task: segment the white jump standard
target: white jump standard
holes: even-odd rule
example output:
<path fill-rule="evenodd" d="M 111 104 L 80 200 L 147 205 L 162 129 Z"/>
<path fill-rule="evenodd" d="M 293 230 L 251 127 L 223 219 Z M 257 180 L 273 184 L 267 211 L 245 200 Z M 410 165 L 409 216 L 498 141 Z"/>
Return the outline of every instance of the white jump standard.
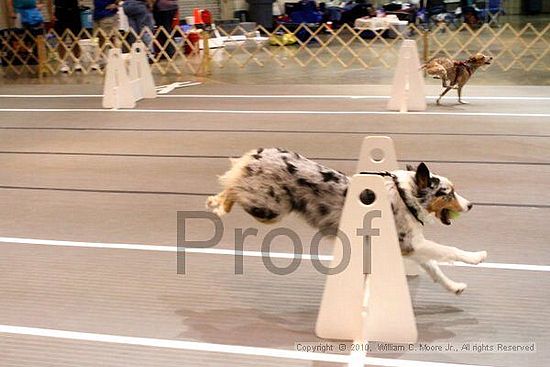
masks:
<path fill-rule="evenodd" d="M 425 111 L 427 107 L 425 92 L 425 86 L 424 79 L 420 70 L 420 63 L 417 46 L 415 40 L 404 40 L 400 49 L 399 54 L 398 62 L 394 76 L 390 97 L 386 108 L 391 111 L 398 111 L 402 113 L 410 111 Z"/>
<path fill-rule="evenodd" d="M 368 171 L 373 172 L 394 171 L 399 169 L 397 161 L 396 153 L 393 141 L 390 137 L 384 136 L 366 136 L 363 140 L 357 165 L 356 173 L 359 173 Z M 420 272 L 420 266 L 406 257 L 403 257 L 406 275 L 411 276 L 417 276 Z"/>
<path fill-rule="evenodd" d="M 116 48 L 109 50 L 108 61 L 105 75 L 103 101 L 103 107 L 116 109 L 123 108 L 134 108 L 139 100 L 145 98 L 151 99 L 157 96 L 156 90 L 150 66 L 147 59 L 145 46 L 142 42 L 137 42 L 132 45 L 130 54 L 122 54 L 121 50 Z M 128 66 L 127 64 L 126 59 L 128 59 Z"/>
<path fill-rule="evenodd" d="M 423 225 L 437 218 L 444 224 L 450 225 L 452 212 L 465 212 L 471 210 L 472 204 L 456 193 L 453 185 L 447 178 L 431 174 L 426 165 L 422 162 L 416 170 L 398 170 L 355 175 L 350 179 L 342 173 L 323 166 L 296 153 L 278 148 L 261 148 L 249 152 L 237 159 L 232 160 L 233 167 L 219 178 L 224 191 L 207 199 L 207 206 L 220 216 L 226 214 L 236 202 L 248 213 L 262 223 L 274 223 L 292 211 L 303 217 L 310 225 L 327 233 L 342 235 L 349 240 L 351 251 L 349 263 L 341 272 L 328 276 L 317 325 L 317 335 L 326 338 L 356 340 L 376 340 L 392 342 L 410 342 L 416 340 L 416 329 L 401 254 L 418 263 L 434 280 L 453 293 L 461 294 L 467 285 L 445 277 L 437 262 L 461 261 L 470 264 L 478 264 L 486 258 L 487 252 L 467 252 L 454 247 L 440 245 L 423 237 Z M 340 264 L 344 257 L 343 246 L 335 246 L 332 269 Z M 377 147 L 371 155 L 374 161 L 382 161 L 391 155 Z M 366 241 L 370 241 L 370 259 L 364 251 Z M 369 260 L 370 268 L 365 280 L 365 259 Z M 366 227 L 374 221 L 379 224 Z M 377 230 L 368 233 L 367 228 Z"/>

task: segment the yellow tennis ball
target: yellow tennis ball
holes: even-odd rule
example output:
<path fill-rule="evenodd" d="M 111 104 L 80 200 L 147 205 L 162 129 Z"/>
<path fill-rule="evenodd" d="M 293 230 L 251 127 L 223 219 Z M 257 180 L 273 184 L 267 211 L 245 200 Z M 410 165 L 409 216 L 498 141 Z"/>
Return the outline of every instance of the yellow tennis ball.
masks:
<path fill-rule="evenodd" d="M 449 218 L 453 220 L 458 219 L 460 215 L 460 212 L 451 210 L 449 210 Z"/>

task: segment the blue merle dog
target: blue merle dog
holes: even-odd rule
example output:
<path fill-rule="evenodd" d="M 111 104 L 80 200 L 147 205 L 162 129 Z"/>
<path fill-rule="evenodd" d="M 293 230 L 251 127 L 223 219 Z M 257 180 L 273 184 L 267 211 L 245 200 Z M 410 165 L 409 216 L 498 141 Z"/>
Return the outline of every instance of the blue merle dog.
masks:
<path fill-rule="evenodd" d="M 238 203 L 249 214 L 262 223 L 274 223 L 293 211 L 301 216 L 312 226 L 321 230 L 334 232 L 338 227 L 350 179 L 345 174 L 323 166 L 297 153 L 278 148 L 260 149 L 248 152 L 238 159 L 232 159 L 232 168 L 219 178 L 224 191 L 207 199 L 207 207 L 220 216 L 229 213 L 234 203 Z M 415 170 L 408 165 L 407 170 L 399 170 L 388 173 L 392 180 L 387 180 L 387 187 L 399 237 L 400 248 L 403 255 L 418 263 L 434 280 L 450 291 L 461 295 L 467 284 L 456 282 L 446 277 L 438 266 L 438 262 L 461 261 L 470 264 L 477 264 L 485 260 L 487 251 L 471 252 L 462 250 L 455 247 L 440 245 L 423 237 L 423 224 L 437 218 L 444 224 L 451 225 L 451 212 L 466 212 L 472 208 L 472 204 L 464 198 L 456 193 L 453 185 L 447 178 L 431 174 L 427 166 L 422 162 Z"/>

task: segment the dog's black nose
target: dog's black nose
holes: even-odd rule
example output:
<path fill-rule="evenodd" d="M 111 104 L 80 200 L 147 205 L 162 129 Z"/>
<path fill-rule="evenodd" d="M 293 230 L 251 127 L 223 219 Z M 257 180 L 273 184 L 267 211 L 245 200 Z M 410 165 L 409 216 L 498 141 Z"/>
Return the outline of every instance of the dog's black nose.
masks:
<path fill-rule="evenodd" d="M 473 205 L 472 203 L 469 203 L 467 206 L 468 211 L 472 209 Z"/>

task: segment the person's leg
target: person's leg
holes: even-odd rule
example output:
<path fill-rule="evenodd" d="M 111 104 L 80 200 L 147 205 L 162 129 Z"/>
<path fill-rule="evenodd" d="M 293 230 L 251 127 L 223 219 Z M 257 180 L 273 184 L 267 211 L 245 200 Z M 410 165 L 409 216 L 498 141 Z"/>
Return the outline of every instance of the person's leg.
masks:
<path fill-rule="evenodd" d="M 99 62 L 103 62 L 105 58 L 108 47 L 104 45 L 109 41 L 111 47 L 117 47 L 117 41 L 116 37 L 118 28 L 119 18 L 117 14 L 111 16 L 105 17 L 96 21 L 94 25 L 95 29 L 99 42 L 98 44 L 100 52 L 97 57 L 100 59 Z"/>
<path fill-rule="evenodd" d="M 77 10 L 71 12 L 67 14 L 69 16 L 70 22 L 68 25 L 71 32 L 75 37 L 71 36 L 71 53 L 73 57 L 74 63 L 74 67 L 75 71 L 81 71 L 82 67 L 80 63 L 81 51 L 79 42 L 81 34 L 82 26 L 80 19 L 80 12 Z"/>
<path fill-rule="evenodd" d="M 66 32 L 67 26 L 64 21 L 66 16 L 61 11 L 56 8 L 55 15 L 56 20 L 54 29 L 59 38 L 57 50 L 58 55 L 60 63 L 60 68 L 59 70 L 63 73 L 67 73 L 71 70 L 68 64 L 68 58 L 67 54 L 68 42 L 66 35 L 65 36 Z"/>
<path fill-rule="evenodd" d="M 163 12 L 158 10 L 154 10 L 153 15 L 154 21 L 157 27 L 155 40 L 156 40 L 158 44 L 154 46 L 154 53 L 159 55 L 161 59 L 165 57 L 162 50 L 166 47 L 165 44 L 167 40 L 166 29 L 163 23 Z"/>
<path fill-rule="evenodd" d="M 152 14 L 148 9 L 144 2 L 132 0 L 129 0 L 124 3 L 124 10 L 128 18 L 129 26 L 135 34 L 138 40 L 142 40 L 151 51 L 152 44 L 151 31 L 154 29 L 154 22 Z M 146 27 L 150 30 L 145 30 Z"/>
<path fill-rule="evenodd" d="M 140 30 L 138 19 L 137 16 L 133 15 L 128 15 L 128 21 L 130 29 L 136 34 L 136 38 L 139 34 Z"/>
<path fill-rule="evenodd" d="M 173 19 L 177 11 L 175 8 L 174 10 L 170 10 L 161 12 L 161 24 L 157 23 L 157 25 L 161 26 L 161 25 L 169 32 L 171 32 L 173 28 Z"/>
<path fill-rule="evenodd" d="M 56 19 L 55 30 L 61 40 L 58 45 L 58 53 L 61 63 L 60 71 L 66 73 L 70 71 L 69 64 L 73 63 L 74 65 L 75 71 L 81 71 L 80 58 L 79 35 L 81 28 L 79 13 L 75 12 L 66 11 L 62 9 L 56 9 L 55 15 Z"/>
<path fill-rule="evenodd" d="M 120 21 L 119 16 L 118 14 L 114 14 L 114 15 L 107 18 L 106 20 L 107 24 L 105 26 L 106 31 L 110 38 L 110 41 L 114 48 L 115 47 L 119 47 L 119 39 L 117 38 L 119 35 L 119 27 Z"/>
<path fill-rule="evenodd" d="M 143 10 L 137 20 L 138 26 L 140 30 L 139 31 L 142 37 L 141 38 L 144 43 L 152 54 L 153 51 L 152 46 L 152 34 L 154 30 L 154 21 L 152 13 L 151 13 L 144 4 Z"/>
<path fill-rule="evenodd" d="M 137 1 L 133 0 L 126 0 L 123 5 L 123 9 L 128 19 L 128 23 L 130 30 L 136 33 L 136 37 L 139 33 L 139 25 L 138 20 L 140 9 L 140 5 Z"/>
<path fill-rule="evenodd" d="M 177 9 L 173 9 L 175 10 L 166 11 L 166 20 L 165 27 L 171 38 L 172 38 L 172 32 L 174 28 L 173 25 L 173 19 L 176 15 Z M 175 47 L 174 45 L 171 41 L 168 45 L 167 50 L 166 50 L 169 56 L 172 57 L 175 53 Z"/>
<path fill-rule="evenodd" d="M 168 11 L 158 11 L 154 12 L 154 19 L 157 27 L 159 28 L 157 40 L 160 46 L 169 57 L 172 57 L 175 52 L 174 47 L 170 39 L 170 35 L 173 29 L 172 22 L 174 15 L 175 17 L 176 10 L 170 10 Z"/>
<path fill-rule="evenodd" d="M 28 60 L 29 65 L 39 64 L 39 59 L 37 39 L 38 36 L 44 35 L 43 23 L 37 23 L 33 24 L 25 23 L 21 23 L 24 31 L 21 36 L 23 44 L 25 47 L 25 53 L 32 53 L 33 57 Z M 16 53 L 20 52 L 17 48 L 12 52 Z M 16 62 L 20 60 L 11 60 Z M 25 58 L 27 56 L 20 55 Z M 17 34 L 18 32 L 14 33 Z"/>

